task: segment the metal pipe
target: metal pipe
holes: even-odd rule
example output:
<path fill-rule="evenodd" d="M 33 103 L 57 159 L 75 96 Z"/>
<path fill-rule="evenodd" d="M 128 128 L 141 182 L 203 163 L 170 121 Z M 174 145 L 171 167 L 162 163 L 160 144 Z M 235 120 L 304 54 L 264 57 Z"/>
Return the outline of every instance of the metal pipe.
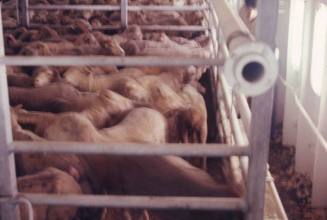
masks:
<path fill-rule="evenodd" d="M 113 144 L 91 143 L 69 142 L 19 142 L 15 141 L 10 146 L 11 152 L 20 153 L 62 153 L 85 154 L 99 154 L 122 155 L 167 155 L 190 156 L 211 156 L 224 157 L 234 155 L 249 155 L 250 150 L 248 147 L 219 144 L 149 144 L 121 143 Z"/>
<path fill-rule="evenodd" d="M 16 18 L 20 20 L 20 24 L 26 27 L 30 26 L 29 25 L 29 12 L 27 8 L 28 8 L 28 4 L 29 4 L 28 0 L 18 0 L 19 12 L 19 16 L 20 17 Z"/>
<path fill-rule="evenodd" d="M 152 66 L 187 66 L 194 65 L 198 66 L 213 65 L 221 65 L 224 61 L 217 58 L 212 59 L 194 58 L 165 57 L 142 57 L 138 56 L 132 57 L 119 57 L 97 56 L 28 56 L 2 56 L 0 59 L 0 65 L 6 65 L 29 66 L 41 65 L 60 66 L 76 66 L 80 65 L 82 66 L 86 65 L 101 66 L 111 65 L 126 66 L 145 66 L 143 65 Z"/>
<path fill-rule="evenodd" d="M 183 31 L 198 32 L 205 31 L 209 30 L 209 27 L 207 26 L 189 25 L 185 26 L 173 25 L 140 25 L 140 28 L 143 30 L 148 30 L 152 31 L 156 30 L 165 31 Z"/>
<path fill-rule="evenodd" d="M 221 31 L 231 55 L 225 64 L 224 73 L 230 85 L 234 87 L 246 95 L 250 96 L 254 96 L 262 94 L 271 88 L 272 88 L 277 78 L 278 66 L 277 60 L 271 48 L 264 44 L 259 42 L 255 42 L 253 36 L 239 16 L 235 14 L 229 3 L 225 0 L 215 1 L 217 0 L 211 0 L 212 5 L 218 18 Z"/>
<path fill-rule="evenodd" d="M 227 107 L 227 111 L 229 115 L 230 120 L 232 129 L 234 135 L 235 143 L 238 145 L 248 145 L 248 140 L 247 140 L 242 132 L 242 130 L 240 127 L 239 120 L 237 116 L 235 107 L 234 107 L 231 93 L 228 89 L 228 86 L 226 81 L 223 75 L 220 75 L 220 79 L 219 81 L 223 91 L 223 96 L 226 104 L 224 105 Z M 243 177 L 245 181 L 247 179 L 247 175 L 249 159 L 248 157 L 241 157 L 240 160 L 242 171 Z"/>
<path fill-rule="evenodd" d="M 28 7 L 28 10 L 88 10 L 107 11 L 119 11 L 121 7 L 122 6 L 116 5 L 32 5 Z"/>
<path fill-rule="evenodd" d="M 89 29 L 94 30 L 118 30 L 122 28 L 121 25 L 103 25 L 99 27 L 92 27 Z M 47 24 L 48 27 L 60 29 L 65 28 L 71 28 L 71 26 L 67 25 L 65 25 Z M 44 26 L 44 24 L 40 23 L 30 23 L 29 26 L 31 28 L 39 28 Z"/>
<path fill-rule="evenodd" d="M 11 197 L 1 197 L 0 199 L 0 203 L 5 204 L 11 204 L 9 205 L 15 206 L 17 204 L 22 204 L 26 206 L 27 210 L 27 216 L 28 220 L 34 220 L 34 213 L 32 205 L 30 201 L 25 198 L 21 196 L 17 196 L 13 198 Z"/>
<path fill-rule="evenodd" d="M 234 185 L 236 190 L 241 194 L 239 195 L 244 195 L 245 191 L 245 182 L 244 173 L 246 173 L 242 170 L 242 166 L 240 164 L 240 158 L 237 156 L 233 156 L 228 159 L 229 164 L 227 164 L 231 169 L 231 174 L 227 174 L 229 179 L 230 177 L 232 182 L 231 184 Z M 226 140 L 224 141 L 228 144 L 234 144 L 235 142 L 235 138 L 233 138 L 233 134 L 231 126 L 231 122 L 228 118 L 227 107 L 225 106 L 226 104 L 224 101 L 222 87 L 220 86 L 219 85 L 218 89 L 219 111 L 221 118 L 223 126 L 223 129 L 226 135 Z"/>
<path fill-rule="evenodd" d="M 251 115 L 251 112 L 246 98 L 244 94 L 243 94 L 238 91 L 234 91 L 235 93 L 236 102 L 237 102 L 241 116 L 241 119 L 245 127 L 245 129 L 248 136 L 250 132 Z M 230 54 L 227 48 L 226 44 L 221 44 L 221 46 L 220 48 L 224 57 L 227 59 L 230 57 Z"/>
<path fill-rule="evenodd" d="M 252 99 L 251 104 L 252 115 L 251 128 L 251 133 L 249 137 L 249 141 L 251 146 L 251 159 L 249 165 L 247 192 L 247 201 L 249 206 L 251 207 L 247 213 L 246 220 L 262 220 L 264 216 L 265 179 L 267 175 L 267 166 L 269 151 L 270 137 L 273 106 L 273 101 L 274 93 L 273 88 L 271 88 L 263 94 Z M 279 1 L 268 1 L 260 0 L 258 3 L 258 15 L 256 23 L 256 36 L 259 41 L 266 42 L 273 50 L 275 46 L 275 37 L 278 17 Z"/>
<path fill-rule="evenodd" d="M 172 31 L 191 32 L 199 32 L 206 31 L 210 28 L 206 26 L 200 26 L 196 25 L 192 26 L 188 25 L 139 25 L 139 26 L 141 30 L 156 31 Z M 120 25 L 103 25 L 99 27 L 93 27 L 90 29 L 95 30 L 118 30 L 122 28 L 122 26 Z M 33 23 L 29 23 L 29 27 L 34 28 L 36 28 L 44 26 L 44 24 Z M 52 28 L 63 28 L 68 27 L 70 26 L 58 25 L 49 25 L 51 24 L 47 25 Z"/>
<path fill-rule="evenodd" d="M 245 129 L 246 132 L 248 136 L 250 135 L 251 117 L 251 112 L 249 106 L 249 105 L 245 96 L 238 91 L 235 91 L 235 96 L 239 112 L 240 112 L 242 122 L 243 122 Z"/>
<path fill-rule="evenodd" d="M 288 218 L 282 203 L 280 198 L 276 187 L 274 183 L 274 180 L 269 170 L 267 171 L 267 175 L 266 182 L 269 184 L 266 186 L 270 187 L 276 202 L 282 218 L 281 220 L 288 220 Z"/>
<path fill-rule="evenodd" d="M 60 205 L 84 207 L 108 207 L 119 208 L 119 207 L 134 208 L 167 209 L 186 209 L 209 210 L 246 210 L 246 205 L 243 198 L 224 198 L 202 197 L 182 197 L 164 196 L 160 197 L 156 196 L 121 196 L 99 195 L 69 195 L 51 194 L 53 195 L 45 194 L 32 194 L 22 193 L 22 195 L 29 200 L 32 204 L 39 205 L 43 204 L 50 205 Z"/>
<path fill-rule="evenodd" d="M 213 50 L 213 57 L 219 56 L 218 55 L 218 47 L 217 30 L 218 26 L 215 26 L 214 23 L 213 12 L 212 14 L 210 9 L 209 11 L 204 12 L 205 17 L 209 27 L 209 32 L 212 44 Z M 205 1 L 207 7 L 209 8 L 209 5 L 208 0 Z"/>
<path fill-rule="evenodd" d="M 121 25 L 123 29 L 126 29 L 128 26 L 128 0 L 121 0 L 121 5 L 120 9 L 121 17 Z"/>
<path fill-rule="evenodd" d="M 17 185 L 15 163 L 14 155 L 8 153 L 9 144 L 13 141 L 10 117 L 8 92 L 6 72 L 4 65 L 0 65 L 0 122 L 1 120 L 0 127 L 0 175 L 2 179 L 0 182 L 0 197 L 14 197 L 17 193 Z M 0 208 L 0 219 L 7 220 L 19 220 L 19 209 L 11 204 L 2 204 Z M 4 56 L 3 28 L 0 28 L 0 56 Z M 0 19 L 0 27 L 2 27 L 2 19 Z M 2 17 L 0 10 L 0 18 Z M 1 10 L 1 1 L 0 3 L 0 8 Z"/>
<path fill-rule="evenodd" d="M 27 8 L 30 10 L 87 10 L 108 11 L 119 11 L 121 7 L 122 6 L 116 5 L 32 5 Z M 180 6 L 158 5 L 128 5 L 128 11 L 182 11 L 180 12 L 189 11 L 199 11 L 208 10 L 208 6 L 201 6 L 193 5 Z"/>
<path fill-rule="evenodd" d="M 225 0 L 215 1 L 217 0 L 211 0 L 211 4 L 213 8 L 216 12 L 216 14 L 220 23 L 220 26 L 225 40 L 226 38 L 228 49 L 231 51 L 233 51 L 242 45 L 250 43 L 254 41 L 254 37 L 253 36 L 239 16 L 235 14 L 229 3 Z"/>
<path fill-rule="evenodd" d="M 27 209 L 28 219 L 29 220 L 34 220 L 34 213 L 33 209 L 32 204 L 29 200 L 21 196 L 17 196 L 19 197 L 15 198 L 15 203 L 20 203 L 25 205 Z"/>

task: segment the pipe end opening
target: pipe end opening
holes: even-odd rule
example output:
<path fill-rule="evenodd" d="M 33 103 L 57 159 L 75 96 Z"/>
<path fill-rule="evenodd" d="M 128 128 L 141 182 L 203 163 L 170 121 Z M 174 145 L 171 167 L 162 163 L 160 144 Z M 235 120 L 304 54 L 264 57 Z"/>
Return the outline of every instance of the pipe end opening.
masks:
<path fill-rule="evenodd" d="M 261 63 L 257 62 L 251 62 L 247 64 L 243 67 L 242 74 L 244 78 L 247 82 L 254 83 L 258 82 L 263 76 L 264 74 L 264 67 Z"/>

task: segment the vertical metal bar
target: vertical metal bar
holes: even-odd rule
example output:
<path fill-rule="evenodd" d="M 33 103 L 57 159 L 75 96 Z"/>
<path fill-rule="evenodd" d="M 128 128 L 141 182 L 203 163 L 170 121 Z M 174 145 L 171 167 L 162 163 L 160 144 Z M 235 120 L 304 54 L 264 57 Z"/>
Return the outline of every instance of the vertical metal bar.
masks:
<path fill-rule="evenodd" d="M 0 197 L 14 197 L 17 193 L 17 187 L 14 158 L 13 154 L 9 154 L 9 146 L 12 141 L 12 136 L 10 116 L 9 109 L 7 81 L 4 65 L 0 65 L 0 179 Z M 7 203 L 3 203 L 5 204 L 1 204 L 0 211 L 0 219 L 5 220 L 19 220 L 19 211 L 17 206 Z M 2 29 L 2 20 L 0 19 L 0 56 L 4 56 L 4 46 Z M 0 16 L 1 18 L 1 9 L 0 11 Z"/>
<path fill-rule="evenodd" d="M 17 27 L 20 23 L 20 13 L 19 4 L 19 0 L 15 0 L 15 7 L 16 13 L 16 17 Z"/>
<path fill-rule="evenodd" d="M 128 26 L 128 0 L 121 0 L 121 24 L 123 29 L 127 28 Z"/>
<path fill-rule="evenodd" d="M 29 15 L 28 8 L 29 4 L 28 0 L 18 0 L 19 6 L 19 15 L 20 15 L 18 19 L 19 19 L 20 23 L 20 25 L 27 27 L 29 27 Z"/>
<path fill-rule="evenodd" d="M 273 104 L 273 89 L 270 89 L 269 91 L 262 95 L 253 98 L 252 103 L 252 116 L 250 140 L 250 144 L 252 151 L 252 156 L 249 163 L 248 184 L 247 199 L 249 207 L 249 210 L 246 217 L 247 220 L 260 220 L 264 219 L 264 207 L 265 183 L 267 171 L 267 163 L 268 159 L 271 124 Z M 275 39 L 278 10 L 278 1 L 264 0 L 258 0 L 258 12 L 256 32 L 257 41 L 263 41 L 273 48 L 275 47 Z"/>

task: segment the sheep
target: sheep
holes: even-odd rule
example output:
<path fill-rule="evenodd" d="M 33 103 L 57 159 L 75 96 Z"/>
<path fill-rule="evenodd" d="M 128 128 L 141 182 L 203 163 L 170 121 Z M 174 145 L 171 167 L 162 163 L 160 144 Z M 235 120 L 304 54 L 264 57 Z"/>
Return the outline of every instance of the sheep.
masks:
<path fill-rule="evenodd" d="M 61 112 L 66 112 L 70 111 L 81 112 L 88 109 L 99 109 L 94 111 L 102 112 L 111 111 L 110 109 L 115 109 L 116 113 L 118 113 L 119 109 L 125 111 L 124 109 L 129 110 L 134 104 L 132 101 L 112 91 L 102 91 L 98 93 L 81 92 L 68 84 L 62 83 L 54 83 L 47 86 L 36 88 L 27 88 L 9 87 L 9 93 L 10 103 L 12 106 L 21 105 L 28 110 L 52 112 L 56 113 Z"/>
<path fill-rule="evenodd" d="M 117 85 L 117 83 L 123 79 L 127 78 L 133 80 L 129 77 L 136 77 L 144 74 L 143 72 L 137 69 L 133 68 L 127 68 L 112 74 L 96 74 L 92 71 L 81 71 L 75 67 L 71 67 L 63 75 L 64 80 L 77 88 L 82 91 L 89 91 L 93 92 L 100 91 L 106 89 L 114 89 Z"/>
<path fill-rule="evenodd" d="M 33 76 L 32 74 L 33 80 L 33 86 L 36 87 L 41 87 L 49 84 L 54 81 L 59 81 L 60 77 L 60 73 L 58 68 L 51 68 L 46 66 L 42 66 L 37 68 L 33 71 Z"/>
<path fill-rule="evenodd" d="M 165 83 L 170 86 L 176 91 L 180 90 L 183 85 L 189 83 L 196 85 L 196 83 L 199 77 L 198 74 L 197 69 L 192 67 L 186 69 L 184 68 L 150 68 L 146 67 L 132 68 L 125 68 L 118 71 L 114 70 L 112 71 L 108 70 L 103 72 L 102 74 L 97 74 L 102 72 L 96 69 L 85 67 L 72 67 L 63 73 L 64 80 L 77 88 L 82 91 L 89 91 L 93 92 L 100 91 L 104 89 L 112 89 L 120 87 L 116 84 L 122 81 L 131 81 L 132 83 L 136 81 L 143 82 L 144 80 L 149 81 L 148 79 Z M 104 74 L 109 72 L 113 74 Z"/>
<path fill-rule="evenodd" d="M 91 93 L 82 93 L 69 84 L 63 83 L 53 83 L 44 87 L 34 88 L 29 88 L 9 87 L 9 95 L 10 105 L 15 106 L 21 104 L 25 108 L 29 110 L 42 111 L 56 112 L 71 111 L 82 111 L 94 103 L 98 99 L 99 95 Z"/>
<path fill-rule="evenodd" d="M 147 210 L 135 210 L 120 208 L 122 209 L 111 209 L 107 208 L 103 210 L 100 220 L 149 220 L 151 219 Z"/>
<path fill-rule="evenodd" d="M 98 140 L 104 142 L 108 139 L 113 139 L 119 141 L 122 135 L 125 139 L 125 140 L 130 142 L 142 140 L 146 137 L 147 140 L 152 143 L 161 143 L 166 140 L 166 119 L 158 112 L 148 108 L 137 108 L 128 113 L 127 115 L 118 125 L 108 128 L 103 129 L 98 132 L 94 122 L 96 119 L 92 117 L 90 112 L 74 113 L 72 112 L 57 114 L 37 112 L 28 112 L 22 109 L 15 109 L 18 119 L 18 123 L 36 125 L 36 134 L 50 140 L 55 140 L 59 138 L 61 139 L 75 141 L 94 141 Z M 135 128 L 136 124 L 138 128 L 136 131 L 132 132 Z M 152 135 L 155 130 L 156 132 Z"/>
<path fill-rule="evenodd" d="M 142 40 L 143 36 L 143 34 L 139 26 L 133 25 L 131 25 L 123 32 L 119 34 L 113 35 L 110 36 L 98 31 L 93 32 L 93 34 L 98 41 L 103 44 L 109 41 L 114 41 L 119 45 L 129 40 Z"/>
<path fill-rule="evenodd" d="M 150 195 L 169 196 L 173 195 L 178 196 L 236 196 L 230 187 L 219 184 L 205 172 L 191 165 L 181 158 L 174 156 L 125 156 L 103 155 L 84 155 L 83 157 L 90 167 L 100 184 L 112 194 Z M 124 133 L 126 138 L 124 140 L 116 135 L 109 135 L 111 128 L 100 130 L 96 130 L 92 123 L 80 114 L 72 114 L 58 117 L 54 120 L 47 120 L 46 117 L 41 117 L 25 112 L 17 112 L 19 123 L 34 123 L 39 127 L 43 128 L 43 136 L 49 140 L 64 141 L 80 141 L 102 143 L 107 143 L 128 142 L 133 141 L 137 142 L 158 143 L 158 137 L 142 140 L 145 136 L 140 136 L 134 137 L 134 133 L 127 129 Z M 153 212 L 166 219 L 171 219 L 177 212 L 170 212 L 164 214 Z M 180 219 L 190 219 L 189 212 L 182 212 Z M 137 129 L 142 132 L 143 124 L 136 123 L 138 125 Z M 147 111 L 145 107 L 133 111 Z M 132 117 L 136 121 L 144 119 Z M 149 120 L 144 125 L 149 126 L 148 122 L 154 122 Z M 131 129 L 135 129 L 134 125 Z M 153 124 L 158 124 L 158 121 Z"/>
<path fill-rule="evenodd" d="M 42 66 L 37 68 L 33 71 L 34 87 L 41 87 L 47 85 L 48 85 L 53 82 L 57 82 L 62 80 L 61 77 L 60 73 L 63 72 L 67 73 L 68 72 L 75 72 L 87 74 L 106 74 L 114 72 L 117 72 L 118 70 L 115 66 L 103 67 L 85 66 L 71 67 L 67 69 L 68 68 L 62 68 L 46 67 Z"/>
<path fill-rule="evenodd" d="M 159 41 L 147 40 L 129 40 L 126 42 L 121 44 L 121 46 L 124 50 L 127 55 L 150 56 L 171 56 L 178 57 L 199 58 L 210 58 L 210 53 L 207 49 L 196 46 L 196 47 L 188 45 L 182 45 L 175 42 L 170 39 L 164 34 L 162 34 L 163 38 Z"/>
<path fill-rule="evenodd" d="M 33 79 L 28 75 L 22 72 L 11 72 L 6 66 L 7 70 L 6 72 L 7 74 L 7 81 L 9 86 L 27 87 L 31 87 L 33 84 Z"/>
<path fill-rule="evenodd" d="M 183 92 L 179 93 L 183 98 L 190 106 L 189 111 L 185 112 L 186 114 L 182 115 L 185 117 L 185 123 L 189 122 L 192 124 L 188 125 L 188 128 L 192 130 L 188 133 L 188 138 L 185 133 L 184 136 L 184 143 L 193 142 L 206 143 L 207 135 L 208 131 L 207 130 L 207 114 L 205 101 L 202 95 L 198 93 L 194 87 L 190 85 L 188 85 L 183 88 Z"/>
<path fill-rule="evenodd" d="M 24 55 L 33 55 L 46 56 L 64 54 L 68 54 L 75 49 L 75 45 L 73 43 L 65 41 L 57 42 L 48 42 L 37 41 L 30 43 L 25 46 L 20 50 L 19 54 Z"/>
<path fill-rule="evenodd" d="M 157 75 L 146 75 L 140 74 L 141 76 L 137 74 L 133 78 L 126 74 L 119 73 L 115 74 L 93 76 L 91 82 L 89 78 L 84 78 L 82 72 L 70 72 L 64 74 L 64 78 L 81 90 L 87 90 L 96 91 L 99 89 L 109 88 L 135 101 L 152 107 L 164 114 L 168 120 L 169 128 L 169 142 L 178 142 L 182 140 L 189 142 L 196 142 L 205 143 L 207 135 L 207 116 L 205 104 L 203 97 L 191 86 L 183 85 L 181 81 L 185 80 L 183 75 L 179 78 L 172 73 L 165 73 Z M 175 126 L 180 123 L 179 127 Z"/>
<path fill-rule="evenodd" d="M 20 192 L 27 193 L 44 193 L 67 194 L 81 194 L 81 190 L 80 187 L 72 177 L 68 174 L 64 172 L 54 168 L 48 168 L 36 174 L 19 177 L 17 181 L 18 189 Z M 75 207 L 65 206 L 67 207 L 59 206 L 37 205 L 33 207 L 34 217 L 35 220 L 51 220 L 55 219 L 68 220 L 72 220 L 76 214 L 77 208 Z M 21 210 L 22 219 L 28 219 L 27 211 L 26 207 L 22 205 Z"/>
<path fill-rule="evenodd" d="M 82 192 L 85 193 L 100 192 L 100 187 L 93 176 L 88 165 L 81 158 L 76 155 L 70 154 L 16 154 L 15 157 L 17 172 L 19 176 L 35 174 L 35 173 L 40 172 L 46 167 L 53 167 L 61 170 L 71 175 L 78 183 L 81 187 Z M 13 136 L 14 140 L 19 141 L 34 141 L 43 142 L 47 140 L 39 136 L 33 132 L 29 130 L 24 129 L 18 124 L 16 112 L 21 108 L 18 106 L 11 109 L 11 120 Z"/>
<path fill-rule="evenodd" d="M 127 113 L 135 107 L 132 101 L 110 90 L 108 90 L 101 92 L 97 100 L 93 100 L 93 106 L 87 106 L 84 110 L 80 111 L 80 115 L 86 118 L 98 128 L 100 128 L 109 125 L 114 124 L 122 118 Z M 57 115 L 49 112 L 34 112 L 30 115 L 35 115 L 35 118 L 42 118 L 48 121 L 56 120 Z M 59 115 L 63 117 L 76 114 L 78 113 L 74 113 L 64 112 Z M 76 106 L 72 106 L 73 109 Z"/>

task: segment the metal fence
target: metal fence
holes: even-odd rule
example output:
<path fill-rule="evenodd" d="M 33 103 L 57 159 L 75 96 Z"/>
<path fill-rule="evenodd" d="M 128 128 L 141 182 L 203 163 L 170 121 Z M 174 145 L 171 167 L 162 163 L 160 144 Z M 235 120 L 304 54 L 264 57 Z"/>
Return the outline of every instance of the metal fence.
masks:
<path fill-rule="evenodd" d="M 100 207 L 120 207 L 166 209 L 172 208 L 210 210 L 240 210 L 246 213 L 247 220 L 263 220 L 264 188 L 267 169 L 267 163 L 272 105 L 272 96 L 271 87 L 273 83 L 265 88 L 270 90 L 252 100 L 252 120 L 244 95 L 238 95 L 242 113 L 249 136 L 249 144 L 239 142 L 240 130 L 236 123 L 238 119 L 232 109 L 228 109 L 233 128 L 233 136 L 239 144 L 237 146 L 233 144 L 168 144 L 152 147 L 142 144 L 111 144 L 56 142 L 21 142 L 13 141 L 11 131 L 7 84 L 5 70 L 5 65 L 54 65 L 59 66 L 82 65 L 164 66 L 177 66 L 200 65 L 211 66 L 216 73 L 220 72 L 225 61 L 234 60 L 234 65 L 240 67 L 240 83 L 246 82 L 246 74 L 259 74 L 267 75 L 271 74 L 270 69 L 264 68 L 263 72 L 256 73 L 256 68 L 249 72 L 244 70 L 248 64 L 255 63 L 266 67 L 264 62 L 270 62 L 264 53 L 255 55 L 261 57 L 262 63 L 252 56 L 253 52 L 250 47 L 258 45 L 238 16 L 234 13 L 226 1 L 207 0 L 203 6 L 129 6 L 127 0 L 122 0 L 120 6 L 101 6 L 101 10 L 121 10 L 121 28 L 128 27 L 128 11 L 147 10 L 161 10 L 184 11 L 203 10 L 206 15 L 207 21 L 205 25 L 200 27 L 166 26 L 154 26 L 144 27 L 153 30 L 166 30 L 185 31 L 206 30 L 211 37 L 213 42 L 212 55 L 210 59 L 143 57 L 101 57 L 97 56 L 87 57 L 62 56 L 52 57 L 12 57 L 4 56 L 4 46 L 1 47 L 0 102 L 0 175 L 1 219 L 6 220 L 20 220 L 17 204 L 24 203 L 29 207 L 31 219 L 32 215 L 31 204 L 64 205 Z M 96 153 L 124 155 L 168 155 L 191 156 L 213 156 L 220 157 L 241 156 L 249 161 L 249 171 L 244 173 L 247 191 L 245 198 L 216 198 L 194 197 L 119 196 L 99 195 L 69 195 L 27 194 L 17 192 L 14 153 L 59 153 L 92 154 Z M 21 0 L 19 6 L 19 14 L 21 25 L 30 26 L 28 10 L 59 10 L 63 9 L 78 10 L 91 9 L 98 10 L 100 6 L 90 5 L 57 5 L 29 6 L 28 0 Z M 231 99 L 225 92 L 225 104 L 231 106 Z M 250 48 L 246 53 L 237 53 L 240 47 Z M 236 62 L 245 56 L 249 58 L 241 64 Z M 228 76 L 236 73 L 231 72 L 225 73 Z M 269 46 L 263 48 L 270 51 Z M 248 162 L 244 161 L 246 167 Z M 257 83 L 253 83 L 254 88 Z"/>

